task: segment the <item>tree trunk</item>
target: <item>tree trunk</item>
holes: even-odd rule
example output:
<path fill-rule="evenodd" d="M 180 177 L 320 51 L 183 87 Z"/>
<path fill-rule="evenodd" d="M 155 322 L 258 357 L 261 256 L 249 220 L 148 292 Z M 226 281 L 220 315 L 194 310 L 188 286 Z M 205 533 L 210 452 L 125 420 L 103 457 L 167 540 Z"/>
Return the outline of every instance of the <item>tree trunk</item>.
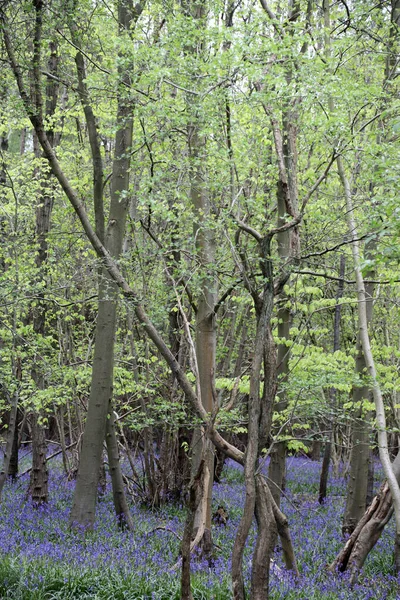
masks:
<path fill-rule="evenodd" d="M 45 430 L 42 424 L 38 423 L 38 414 L 32 413 L 31 417 L 32 439 L 32 465 L 29 490 L 30 495 L 35 506 L 39 506 L 48 502 L 48 478 L 47 461 L 46 457 L 47 447 L 45 435 Z"/>
<path fill-rule="evenodd" d="M 16 441 L 18 441 L 18 393 L 16 390 L 10 400 L 10 407 L 9 420 L 7 432 L 6 447 L 5 447 L 3 464 L 0 473 L 0 499 L 2 494 L 2 493 L 7 476 L 10 476 L 10 467 L 13 454 L 13 449 Z M 18 460 L 16 466 L 12 471 L 12 476 L 14 480 L 18 470 Z"/>
<path fill-rule="evenodd" d="M 367 297 L 361 266 L 358 232 L 355 219 L 352 194 L 349 182 L 346 174 L 342 157 L 338 156 L 336 160 L 339 176 L 342 183 L 346 202 L 346 215 L 351 244 L 355 273 L 358 303 L 359 335 L 368 372 L 371 382 L 371 386 L 375 407 L 378 444 L 380 460 L 392 494 L 396 524 L 396 540 L 400 540 L 400 488 L 392 468 L 388 447 L 386 424 L 385 407 L 378 378 L 374 359 L 371 348 L 368 330 L 368 323 L 366 307 Z M 323 1 L 326 53 L 330 57 L 330 39 L 329 35 L 330 25 L 329 0 Z M 392 5 L 391 19 L 395 18 L 394 5 Z M 333 102 L 331 98 L 328 107 L 333 110 Z M 399 16 L 396 12 L 396 23 Z"/>
<path fill-rule="evenodd" d="M 371 430 L 370 421 L 364 407 L 364 402 L 371 400 L 371 391 L 368 385 L 362 384 L 353 388 L 353 401 L 355 406 L 351 428 L 351 439 L 350 472 L 345 511 L 342 529 L 343 534 L 350 534 L 366 509 L 367 503 L 368 478 L 370 454 L 370 440 Z M 365 378 L 367 367 L 359 334 L 357 340 L 356 373 L 361 381 Z M 369 283 L 365 285 L 366 299 L 366 315 L 367 327 L 370 327 L 373 314 L 373 302 L 374 284 Z M 372 258 L 375 242 L 373 241 L 366 245 L 365 254 L 367 258 Z M 369 274 L 372 279 L 375 272 L 370 270 Z"/>
<path fill-rule="evenodd" d="M 374 481 L 375 469 L 374 454 L 373 449 L 370 449 L 369 457 L 368 474 L 367 494 L 366 497 L 366 506 L 368 507 L 372 502 L 374 496 L 373 491 L 374 493 Z"/>
<path fill-rule="evenodd" d="M 41 193 L 36 208 L 36 239 L 38 246 L 35 261 L 37 269 L 36 278 L 47 286 L 48 272 L 48 243 L 47 238 L 51 225 L 51 217 L 54 200 L 50 173 L 43 174 L 36 168 L 36 176 L 40 177 L 41 187 Z M 33 467 L 30 474 L 30 481 L 29 490 L 35 505 L 39 505 L 48 500 L 48 476 L 46 462 L 47 447 L 44 426 L 38 414 L 32 413 L 31 423 L 32 433 L 32 461 Z M 46 116 L 51 119 L 54 115 L 57 106 L 59 89 L 57 78 L 58 64 L 59 60 L 56 43 L 50 42 L 50 57 L 48 63 L 48 71 L 54 78 L 49 76 L 46 87 Z M 42 287 L 38 293 L 38 301 L 33 313 L 33 329 L 38 338 L 43 338 L 46 334 L 46 322 L 47 304 L 45 298 L 45 288 Z M 38 390 L 46 390 L 47 384 L 44 374 L 43 359 L 39 352 L 34 358 L 32 370 L 32 377 Z M 41 151 L 36 134 L 34 134 L 34 151 L 37 158 L 41 157 Z M 54 145 L 54 132 L 51 127 L 47 131 L 47 138 L 52 149 Z M 40 105 L 37 90 L 32 93 L 38 109 Z M 35 56 L 34 62 L 39 61 L 41 56 Z"/>
<path fill-rule="evenodd" d="M 341 311 L 341 306 L 339 302 L 343 295 L 345 268 L 345 256 L 341 254 L 339 273 L 339 281 L 336 295 L 336 299 L 334 319 L 333 352 L 340 350 L 340 333 Z M 325 445 L 323 460 L 320 479 L 319 496 L 319 503 L 322 504 L 326 498 L 327 492 L 327 486 L 332 447 L 334 443 L 334 420 L 330 422 L 331 429 L 329 442 L 328 440 Z M 331 387 L 329 395 L 331 410 L 334 411 L 336 407 L 336 389 Z"/>
<path fill-rule="evenodd" d="M 278 532 L 276 523 L 270 500 L 266 488 L 258 476 L 256 479 L 256 492 L 255 515 L 258 529 L 258 533 L 252 559 L 251 584 L 251 596 L 252 600 L 264 600 L 269 597 L 269 588 L 270 558 L 272 554 Z"/>
<path fill-rule="evenodd" d="M 197 510 L 198 504 L 201 503 L 206 496 L 203 487 L 205 479 L 203 472 L 205 465 L 205 461 L 201 459 L 197 473 L 191 479 L 189 487 L 189 498 L 187 506 L 187 512 L 184 531 L 181 548 L 182 559 L 181 580 L 181 600 L 194 600 L 191 591 L 190 566 L 192 545 L 192 534 L 194 526 L 194 521 Z"/>
<path fill-rule="evenodd" d="M 109 300 L 111 286 L 107 274 L 103 272 L 103 277 L 99 289 L 99 305 L 96 326 L 94 355 L 92 369 L 92 382 L 84 432 L 73 505 L 70 518 L 71 524 L 87 528 L 92 527 L 94 523 L 98 481 L 103 451 L 103 444 L 105 437 L 107 416 L 112 395 L 114 337 L 116 317 L 116 306 L 114 301 Z"/>
<path fill-rule="evenodd" d="M 209 222 L 211 215 L 209 199 L 204 188 L 203 174 L 199 170 L 197 161 L 205 159 L 201 155 L 205 150 L 205 144 L 198 136 L 197 131 L 190 131 L 190 143 L 192 158 L 196 165 L 192 176 L 191 195 L 196 217 L 195 232 L 199 257 L 202 268 L 202 281 L 196 316 L 196 356 L 198 372 L 198 384 L 202 404 L 206 411 L 211 414 L 214 406 L 215 370 L 217 329 L 214 308 L 216 304 L 217 282 L 214 275 L 210 274 L 215 260 L 215 238 Z M 204 473 L 208 472 L 210 476 L 207 488 L 203 489 L 207 499 L 206 504 L 199 502 L 194 521 L 194 537 L 200 527 L 204 527 L 204 535 L 211 539 L 212 499 L 212 489 L 214 462 L 214 447 L 205 437 L 202 429 L 196 429 L 192 444 L 193 463 L 192 472 L 196 473 L 199 467 L 199 457 L 203 455 L 203 445 L 206 451 L 204 456 L 205 464 Z"/>
<path fill-rule="evenodd" d="M 353 415 L 351 438 L 352 447 L 350 457 L 350 471 L 347 492 L 346 506 L 342 526 L 342 534 L 351 534 L 359 520 L 364 513 L 366 508 L 366 501 L 368 481 L 368 476 L 370 449 L 370 435 L 368 423 L 363 413 L 362 406 L 357 408 Z M 369 397 L 369 386 L 362 386 L 354 389 L 353 394 L 353 401 L 356 403 L 361 403 Z M 365 363 L 361 348 L 358 346 L 358 355 L 356 361 L 356 372 L 363 376 L 365 372 Z"/>
<path fill-rule="evenodd" d="M 390 519 L 393 513 L 393 504 L 389 486 L 387 481 L 384 481 L 370 505 L 356 526 L 350 537 L 335 559 L 328 567 L 331 572 L 339 571 L 343 572 L 347 570 L 351 570 L 351 580 L 354 583 L 369 553 L 379 539 L 385 526 Z M 393 473 L 400 484 L 400 452 L 392 464 Z"/>
<path fill-rule="evenodd" d="M 297 156 L 297 124 L 298 116 L 296 106 L 296 97 L 292 104 L 286 106 L 283 115 L 281 129 L 274 118 L 271 119 L 278 164 L 279 178 L 277 188 L 278 220 L 278 227 L 284 225 L 289 214 L 294 219 L 298 214 Z M 278 311 L 278 360 L 277 365 L 278 387 L 278 400 L 274 408 L 275 413 L 281 414 L 287 407 L 287 398 L 286 389 L 289 373 L 289 347 L 287 343 L 290 337 L 290 330 L 292 318 L 287 295 L 282 284 L 280 298 L 280 305 Z M 281 276 L 285 284 L 289 279 L 289 272 L 288 267 L 298 258 L 300 250 L 300 242 L 299 231 L 296 226 L 288 230 L 281 232 L 277 236 Z M 268 475 L 271 485 L 271 492 L 276 503 L 280 505 L 281 492 L 284 488 L 286 465 L 286 443 L 278 441 L 272 449 Z M 287 78 L 289 83 L 293 79 L 292 67 L 288 67 Z"/>
<path fill-rule="evenodd" d="M 359 333 L 368 373 L 372 383 L 372 390 L 375 406 L 377 431 L 379 454 L 383 469 L 386 476 L 392 497 L 396 522 L 396 540 L 400 540 L 400 488 L 390 460 L 387 437 L 385 407 L 375 365 L 374 358 L 372 353 L 368 331 L 368 324 L 366 308 L 367 296 L 360 264 L 360 258 L 357 229 L 354 218 L 352 195 L 340 156 L 337 160 L 339 175 L 343 185 L 346 198 L 348 227 L 351 235 L 353 256 L 357 286 L 359 325 Z"/>
<path fill-rule="evenodd" d="M 214 272 L 216 245 L 214 226 L 212 219 L 212 208 L 207 187 L 207 174 L 204 167 L 206 160 L 206 137 L 200 133 L 202 124 L 200 115 L 201 106 L 192 106 L 191 111 L 191 120 L 188 125 L 188 142 L 190 163 L 190 192 L 194 216 L 194 234 L 201 278 L 196 318 L 196 340 L 197 384 L 203 408 L 211 415 L 214 407 L 214 401 L 217 333 L 215 307 L 217 299 L 218 281 Z M 198 503 L 194 520 L 193 537 L 198 538 L 198 532 L 202 529 L 204 541 L 203 548 L 205 554 L 211 553 L 212 491 L 214 463 L 214 446 L 206 436 L 205 429 L 201 427 L 195 430 L 192 442 L 192 479 L 198 471 L 201 459 L 205 462 L 202 476 L 207 477 L 207 486 L 201 485 L 206 501 Z M 192 17 L 197 27 L 202 27 L 204 22 L 206 6 L 204 1 L 196 2 L 191 0 L 185 4 L 186 15 Z M 203 52 L 202 44 L 188 48 L 190 54 L 199 55 Z M 192 96 L 189 103 L 193 103 Z"/>
<path fill-rule="evenodd" d="M 112 483 L 114 506 L 119 526 L 122 529 L 126 529 L 133 530 L 133 521 L 127 503 L 119 457 L 118 443 L 115 425 L 115 418 L 111 404 L 106 427 L 106 440 L 110 475 Z"/>
<path fill-rule="evenodd" d="M 114 341 L 116 326 L 118 287 L 105 269 L 100 274 L 99 293 L 99 304 L 96 328 L 91 390 L 90 394 L 86 424 L 83 436 L 81 455 L 73 504 L 70 519 L 71 524 L 89 528 L 94 526 L 98 478 L 107 422 L 107 417 L 112 399 L 114 358 Z M 127 194 L 129 187 L 130 151 L 132 140 L 133 118 L 133 103 L 128 96 L 125 85 L 129 86 L 129 70 L 119 71 L 121 80 L 119 92 L 117 120 L 118 128 L 115 140 L 115 152 L 111 183 L 111 200 L 108 224 L 105 236 L 105 246 L 112 257 L 116 258 L 121 254 L 125 232 L 125 224 L 129 206 Z M 113 466 L 112 484 L 117 486 L 113 491 L 117 520 L 121 522 L 121 509 L 124 514 L 123 519 L 128 526 L 131 522 L 126 500 L 121 503 L 121 488 L 122 474 L 118 472 L 120 466 L 113 453 L 116 446 L 114 427 L 109 433 L 110 446 L 113 450 L 109 460 Z M 136 21 L 145 6 L 139 5 L 133 8 L 131 2 L 120 0 L 118 7 L 118 18 L 120 29 L 126 31 Z M 95 210 L 98 217 L 96 222 L 97 234 L 101 241 L 102 225 L 102 189 L 98 183 L 99 171 L 102 167 L 98 160 L 94 160 L 94 171 L 96 175 L 94 183 Z M 96 158 L 97 134 L 93 118 L 86 109 L 85 114 L 89 124 L 92 150 Z M 78 70 L 82 103 L 87 107 L 87 94 L 82 82 L 82 64 L 80 63 Z"/>
<path fill-rule="evenodd" d="M 273 401 L 276 391 L 276 349 L 271 330 L 270 323 L 273 305 L 273 274 L 270 256 L 270 237 L 260 239 L 261 268 L 266 281 L 262 297 L 256 296 L 253 291 L 257 320 L 256 336 L 250 378 L 250 389 L 248 405 L 248 441 L 246 450 L 244 467 L 246 496 L 242 515 L 235 539 L 232 555 L 232 579 L 234 600 L 245 600 L 245 590 L 242 569 L 244 550 L 254 514 L 258 525 L 255 549 L 253 556 L 251 583 L 251 598 L 268 599 L 269 573 L 270 558 L 277 535 L 277 517 L 280 521 L 280 530 L 284 536 L 284 518 L 276 504 L 268 486 L 262 481 L 258 469 L 258 459 L 260 451 L 264 447 L 270 431 Z M 261 397 L 260 393 L 261 371 L 264 371 L 264 389 Z"/>
<path fill-rule="evenodd" d="M 17 477 L 19 469 L 19 457 L 18 455 L 19 451 L 19 447 L 18 443 L 19 439 L 19 433 L 18 431 L 20 419 L 20 409 L 18 409 L 16 413 L 15 422 L 13 441 L 8 471 L 8 475 L 12 481 L 15 481 Z"/>
<path fill-rule="evenodd" d="M 241 376 L 243 369 L 243 365 L 248 335 L 248 321 L 250 313 L 250 308 L 246 307 L 244 310 L 243 317 L 240 323 L 240 328 L 238 325 L 236 337 L 240 339 L 238 347 L 237 356 L 233 372 L 233 377 L 236 378 Z"/>

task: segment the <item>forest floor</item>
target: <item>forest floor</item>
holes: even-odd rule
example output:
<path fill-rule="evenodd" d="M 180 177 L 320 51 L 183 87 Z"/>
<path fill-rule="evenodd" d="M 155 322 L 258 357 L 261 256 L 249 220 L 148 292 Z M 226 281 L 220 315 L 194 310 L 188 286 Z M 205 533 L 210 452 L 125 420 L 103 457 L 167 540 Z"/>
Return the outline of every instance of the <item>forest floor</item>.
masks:
<path fill-rule="evenodd" d="M 182 535 L 185 513 L 183 506 L 167 505 L 155 512 L 138 505 L 131 506 L 135 527 L 134 532 L 118 532 L 113 514 L 111 491 L 109 487 L 99 503 L 95 530 L 89 533 L 70 531 L 68 523 L 74 485 L 52 461 L 50 475 L 50 500 L 48 506 L 35 510 L 26 498 L 28 474 L 4 488 L 0 519 L 0 598 L 19 600 L 93 599 L 110 600 L 179 600 L 179 539 Z M 370 555 L 356 586 L 350 589 L 347 575 L 330 575 L 324 567 L 332 560 L 342 544 L 340 528 L 344 505 L 345 484 L 343 478 L 330 479 L 327 502 L 322 506 L 317 503 L 320 464 L 305 458 L 288 458 L 287 489 L 281 505 L 288 517 L 301 576 L 297 583 L 284 571 L 280 549 L 276 549 L 271 576 L 271 599 L 308 600 L 336 599 L 361 600 L 396 600 L 397 580 L 392 574 L 393 523 L 389 524 L 381 539 Z M 243 476 L 240 469 L 228 461 L 221 483 L 214 486 L 214 506 L 223 505 L 229 514 L 227 526 L 216 526 L 213 533 L 217 548 L 212 568 L 198 560 L 193 561 L 193 600 L 227 600 L 231 599 L 230 582 L 230 555 L 243 504 Z M 251 566 L 251 546 L 244 561 L 247 580 Z"/>

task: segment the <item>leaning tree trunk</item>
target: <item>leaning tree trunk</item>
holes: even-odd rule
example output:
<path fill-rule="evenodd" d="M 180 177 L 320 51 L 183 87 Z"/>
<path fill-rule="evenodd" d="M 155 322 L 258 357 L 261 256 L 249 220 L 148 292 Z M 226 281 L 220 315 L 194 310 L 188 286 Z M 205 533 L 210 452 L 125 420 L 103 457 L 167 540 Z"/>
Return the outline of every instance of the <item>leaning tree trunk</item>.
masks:
<path fill-rule="evenodd" d="M 386 425 L 385 407 L 370 343 L 366 306 L 367 296 L 360 264 L 360 257 L 357 228 L 355 223 L 351 190 L 346 175 L 341 157 L 337 157 L 337 162 L 339 175 L 345 192 L 347 211 L 347 220 L 352 242 L 352 250 L 355 270 L 357 289 L 359 325 L 359 333 L 368 373 L 371 380 L 371 385 L 375 406 L 377 431 L 379 454 L 383 469 L 388 482 L 393 499 L 394 510 L 396 522 L 395 552 L 396 560 L 396 568 L 400 567 L 400 487 L 392 468 L 388 447 L 388 439 Z"/>
<path fill-rule="evenodd" d="M 388 439 L 386 427 L 385 407 L 369 339 L 366 306 L 367 296 L 360 263 L 360 255 L 357 229 L 354 214 L 352 194 L 342 159 L 339 155 L 337 159 L 338 172 L 344 189 L 346 201 L 348 227 L 350 234 L 356 281 L 358 302 L 359 334 L 368 373 L 370 377 L 372 393 L 375 405 L 377 434 L 378 441 L 379 455 L 385 476 L 391 493 L 396 523 L 395 548 L 395 561 L 396 571 L 400 572 L 400 488 L 398 478 L 391 462 L 388 447 Z M 391 25 L 389 44 L 390 56 L 393 51 L 394 41 L 398 33 L 398 26 L 400 22 L 400 0 L 392 0 Z M 326 33 L 326 41 L 328 52 L 330 44 L 329 33 L 330 28 L 329 5 L 329 0 L 324 0 L 323 6 L 324 10 L 324 22 Z"/>
<path fill-rule="evenodd" d="M 343 572 L 347 570 L 351 571 L 351 581 L 354 583 L 369 553 L 379 539 L 386 525 L 390 519 L 393 513 L 393 504 L 389 486 L 387 481 L 382 483 L 379 491 L 362 517 L 344 546 L 335 559 L 329 566 L 329 570 L 332 572 L 338 571 Z M 400 482 L 400 452 L 392 464 L 393 472 L 399 484 Z"/>
<path fill-rule="evenodd" d="M 382 465 L 393 499 L 394 510 L 396 521 L 396 532 L 395 545 L 396 567 L 399 567 L 400 553 L 400 487 L 392 467 L 388 447 L 386 424 L 385 407 L 370 344 L 366 307 L 367 298 L 365 289 L 363 276 L 361 271 L 357 229 L 354 218 L 352 197 L 350 188 L 340 156 L 337 160 L 339 173 L 345 192 L 347 208 L 347 220 L 352 239 L 352 248 L 356 278 L 357 286 L 359 325 L 359 333 L 368 373 L 372 384 L 372 390 L 375 406 L 377 431 L 379 454 Z"/>

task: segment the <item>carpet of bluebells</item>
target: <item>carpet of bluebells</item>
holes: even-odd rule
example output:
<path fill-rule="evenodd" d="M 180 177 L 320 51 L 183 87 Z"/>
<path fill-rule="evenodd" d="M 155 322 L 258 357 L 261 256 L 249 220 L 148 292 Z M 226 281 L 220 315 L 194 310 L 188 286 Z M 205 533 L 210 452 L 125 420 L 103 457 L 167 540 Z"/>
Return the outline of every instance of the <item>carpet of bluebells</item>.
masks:
<path fill-rule="evenodd" d="M 95 530 L 89 533 L 71 531 L 67 525 L 75 482 L 67 481 L 60 468 L 52 463 L 50 478 L 50 503 L 45 507 L 36 510 L 26 498 L 28 475 L 5 487 L 0 515 L 0 597 L 24 600 L 82 599 L 127 600 L 174 600 L 179 598 L 179 538 L 182 534 L 185 514 L 182 506 L 170 505 L 154 512 L 136 504 L 131 507 L 135 528 L 134 533 L 118 531 L 114 517 L 110 488 L 99 503 Z M 369 557 L 356 586 L 350 590 L 347 575 L 330 575 L 325 568 L 342 544 L 340 528 L 344 504 L 344 478 L 330 479 L 327 502 L 321 507 L 317 501 L 320 464 L 305 458 L 288 458 L 287 489 L 281 505 L 289 519 L 301 576 L 297 583 L 284 571 L 280 547 L 276 549 L 271 577 L 271 600 L 368 599 L 396 599 L 397 580 L 392 574 L 393 522 L 388 526 L 381 539 Z M 230 585 L 230 555 L 243 503 L 243 477 L 240 469 L 228 461 L 221 483 L 214 485 L 214 506 L 223 505 L 229 514 L 228 526 L 215 527 L 214 540 L 217 545 L 215 561 L 212 568 L 198 560 L 193 561 L 193 600 L 228 600 L 232 597 Z M 246 577 L 248 582 L 251 566 L 251 540 L 245 562 Z"/>

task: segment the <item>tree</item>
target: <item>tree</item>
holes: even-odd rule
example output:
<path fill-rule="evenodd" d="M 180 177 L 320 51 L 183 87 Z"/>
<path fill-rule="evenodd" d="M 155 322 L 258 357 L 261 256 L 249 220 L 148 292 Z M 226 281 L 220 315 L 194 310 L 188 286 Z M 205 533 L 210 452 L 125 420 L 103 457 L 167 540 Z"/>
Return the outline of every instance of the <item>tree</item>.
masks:
<path fill-rule="evenodd" d="M 270 558 L 275 537 L 280 532 L 288 567 L 297 571 L 285 520 L 261 474 L 264 457 L 276 448 L 303 451 L 324 437 L 323 424 L 335 420 L 337 439 L 346 441 L 348 394 L 354 379 L 355 303 L 349 266 L 338 274 L 338 255 L 350 249 L 344 214 L 345 187 L 333 172 L 342 165 L 346 179 L 360 156 L 356 185 L 350 188 L 354 221 L 364 219 L 354 244 L 372 235 L 377 243 L 374 259 L 383 255 L 381 215 L 387 216 L 396 204 L 389 196 L 381 205 L 360 206 L 371 172 L 378 183 L 373 192 L 382 199 L 382 173 L 369 167 L 377 160 L 375 104 L 383 63 L 380 55 L 371 63 L 361 22 L 366 3 L 355 6 L 349 27 L 344 4 L 332 6 L 334 22 L 347 30 L 332 32 L 332 55 L 326 60 L 320 10 L 311 3 L 280 7 L 273 2 L 259 6 L 210 4 L 174 6 L 149 3 L 139 12 L 123 13 L 128 4 L 118 4 L 121 27 L 118 34 L 112 4 L 75 2 L 62 15 L 38 1 L 22 7 L 27 36 L 10 27 L 12 4 L 2 6 L 2 33 L 8 63 L 19 90 L 15 109 L 29 134 L 32 125 L 55 183 L 53 217 L 56 235 L 49 246 L 49 285 L 45 295 L 51 333 L 45 394 L 58 420 L 50 413 L 53 435 L 65 448 L 78 441 L 87 417 L 72 520 L 90 527 L 94 519 L 99 469 L 106 435 L 118 517 L 129 512 L 118 503 L 124 492 L 117 447 L 122 441 L 132 469 L 131 485 L 141 500 L 158 505 L 177 475 L 167 472 L 185 452 L 190 433 L 196 428 L 203 433 L 189 486 L 189 509 L 183 544 L 182 595 L 190 599 L 190 557 L 193 528 L 210 539 L 211 458 L 215 448 L 245 467 L 246 499 L 232 557 L 234 598 L 244 599 L 243 554 L 254 515 L 258 525 L 250 588 L 255 599 L 268 597 Z M 64 129 L 60 145 L 55 149 L 48 138 L 49 123 L 32 102 L 26 66 L 32 57 L 29 42 L 38 13 L 45 23 L 42 50 L 45 57 L 48 31 L 53 30 L 60 45 L 61 68 L 56 76 L 69 93 L 55 120 L 55 130 Z M 334 317 L 342 306 L 342 351 L 331 352 Z M 43 59 L 32 81 L 43 96 L 51 74 Z M 22 357 L 29 370 L 39 332 L 29 331 L 30 350 Z M 143 458 L 145 477 L 139 477 L 130 450 L 134 444 Z M 68 244 L 57 234 L 62 221 L 72 224 Z M 383 313 L 377 302 L 374 330 L 377 345 Z M 348 286 L 342 300 L 335 298 L 338 280 Z M 70 258 L 65 274 L 57 263 L 62 252 Z M 74 291 L 64 282 L 83 272 Z M 11 362 L 2 348 L 2 374 Z M 356 45 L 356 56 L 347 56 L 348 41 Z M 94 307 L 96 277 L 99 287 L 98 313 Z M 393 170 L 395 151 L 384 147 Z M 22 323 L 28 298 L 18 305 Z M 26 367 L 20 385 L 26 399 Z M 334 411 L 328 398 L 330 389 L 335 391 Z M 357 265 L 365 277 L 372 265 Z M 336 110 L 330 112 L 328 98 L 335 98 Z M 1 276 L 11 288 L 12 272 Z M 64 203 L 66 196 L 75 210 L 75 217 Z M 77 233 L 77 218 L 83 226 L 84 236 Z M 22 116 L 21 99 L 31 124 Z M 15 365 L 17 349 L 9 344 Z M 278 395 L 279 414 L 272 409 Z M 276 479 L 281 488 L 282 467 Z M 388 25 L 385 14 L 379 27 Z M 89 411 L 85 414 L 90 385 Z M 301 256 L 298 242 L 301 227 Z"/>
<path fill-rule="evenodd" d="M 99 293 L 99 310 L 97 318 L 91 390 L 76 488 L 71 516 L 71 523 L 86 527 L 92 527 L 94 522 L 98 480 L 102 455 L 104 438 L 106 438 L 116 514 L 122 526 L 133 527 L 124 492 L 117 445 L 112 404 L 114 353 L 117 305 L 117 287 L 103 268 L 100 272 Z M 81 96 L 90 133 L 94 175 L 94 202 L 96 217 L 96 228 L 98 239 L 103 242 L 112 257 L 118 258 L 122 250 L 125 233 L 125 224 L 129 206 L 129 177 L 133 119 L 133 103 L 126 91 L 125 87 L 129 87 L 129 77 L 128 72 L 119 67 L 117 122 L 113 168 L 111 182 L 111 203 L 107 229 L 104 230 L 102 159 L 100 154 L 98 134 L 94 114 L 89 102 L 85 81 L 84 63 L 82 54 L 79 50 L 76 58 Z M 128 36 L 131 28 L 136 22 L 143 10 L 143 5 L 134 6 L 131 2 L 123 0 L 118 4 L 118 24 L 121 37 Z M 128 60 L 125 53 L 120 52 L 119 58 L 121 62 Z"/>

